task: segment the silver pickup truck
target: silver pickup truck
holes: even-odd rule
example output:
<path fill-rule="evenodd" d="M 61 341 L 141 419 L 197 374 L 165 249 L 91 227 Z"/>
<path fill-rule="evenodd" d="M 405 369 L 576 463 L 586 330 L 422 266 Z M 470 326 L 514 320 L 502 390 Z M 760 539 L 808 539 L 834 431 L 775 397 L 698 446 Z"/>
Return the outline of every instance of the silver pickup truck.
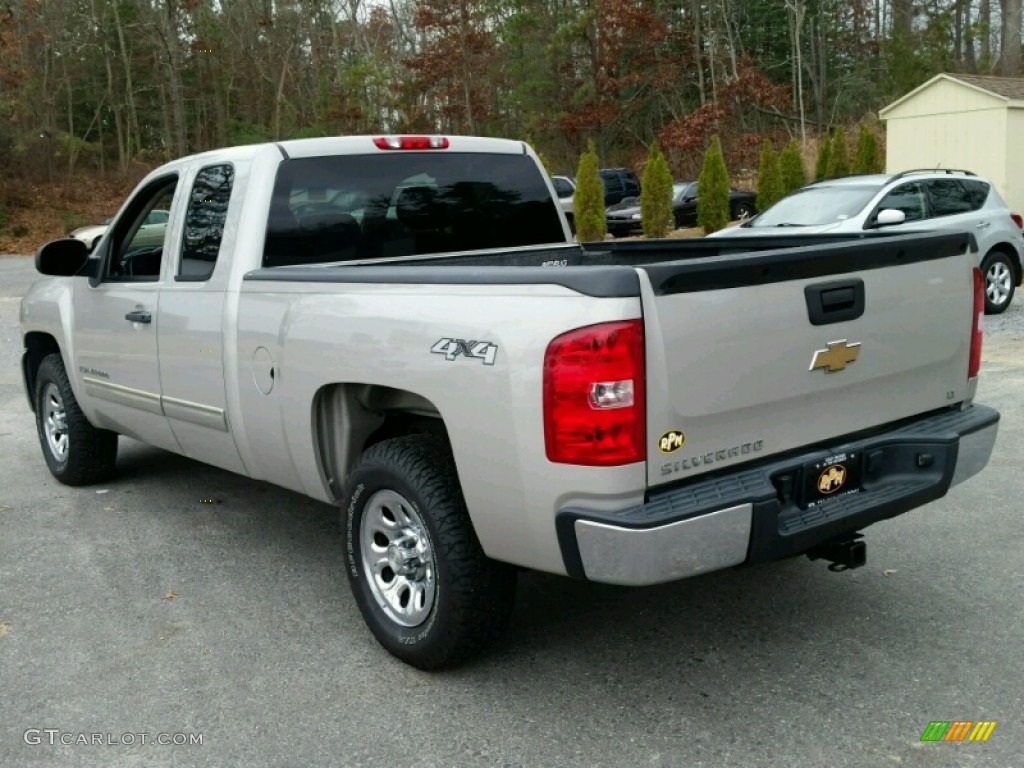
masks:
<path fill-rule="evenodd" d="M 379 643 L 408 663 L 427 670 L 455 664 L 497 638 L 511 612 L 517 567 L 623 585 L 651 584 L 805 553 L 841 569 L 864 564 L 863 528 L 941 497 L 987 464 L 995 439 L 999 413 L 972 402 L 980 363 L 983 296 L 971 235 L 952 233 L 842 239 L 818 237 L 575 244 L 534 151 L 520 142 L 466 137 L 381 136 L 304 140 L 220 150 L 175 161 L 151 173 L 128 199 L 91 255 L 79 240 L 57 240 L 39 249 L 35 265 L 45 275 L 22 300 L 23 375 L 46 464 L 59 482 L 82 486 L 111 476 L 120 434 L 340 506 L 347 572 L 356 602 Z M 137 239 L 145 216 L 154 208 L 171 212 L 160 247 Z"/>

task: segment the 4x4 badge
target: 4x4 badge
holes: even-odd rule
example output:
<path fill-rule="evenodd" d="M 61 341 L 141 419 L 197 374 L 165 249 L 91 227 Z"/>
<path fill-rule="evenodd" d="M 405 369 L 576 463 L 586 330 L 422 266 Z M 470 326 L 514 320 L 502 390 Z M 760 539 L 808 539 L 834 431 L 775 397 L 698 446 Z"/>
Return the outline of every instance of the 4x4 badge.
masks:
<path fill-rule="evenodd" d="M 850 344 L 844 339 L 839 341 L 829 342 L 826 349 L 815 351 L 809 370 L 825 369 L 826 373 L 831 373 L 843 370 L 858 357 L 861 345 L 859 342 Z"/>
<path fill-rule="evenodd" d="M 498 348 L 495 344 L 485 341 L 468 340 L 447 338 L 442 338 L 435 343 L 430 350 L 432 353 L 444 355 L 446 360 L 453 361 L 460 356 L 470 359 L 481 359 L 484 365 L 494 365 Z"/>

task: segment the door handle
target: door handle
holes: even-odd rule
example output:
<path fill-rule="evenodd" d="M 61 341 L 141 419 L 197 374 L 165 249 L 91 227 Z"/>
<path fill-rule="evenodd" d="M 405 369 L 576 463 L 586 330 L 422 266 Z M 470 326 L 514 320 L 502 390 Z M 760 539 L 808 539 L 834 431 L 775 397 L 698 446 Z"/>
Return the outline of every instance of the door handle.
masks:
<path fill-rule="evenodd" d="M 865 310 L 865 290 L 863 280 L 859 279 L 835 281 L 805 286 L 804 290 L 809 319 L 812 325 L 819 326 L 854 320 L 862 316 Z"/>
<path fill-rule="evenodd" d="M 984 221 L 977 224 L 975 228 L 986 228 L 990 226 L 990 222 L 986 221 Z"/>
<path fill-rule="evenodd" d="M 125 319 L 132 322 L 143 323 L 149 324 L 152 319 L 151 313 L 147 311 L 139 310 L 128 312 L 125 316 Z"/>

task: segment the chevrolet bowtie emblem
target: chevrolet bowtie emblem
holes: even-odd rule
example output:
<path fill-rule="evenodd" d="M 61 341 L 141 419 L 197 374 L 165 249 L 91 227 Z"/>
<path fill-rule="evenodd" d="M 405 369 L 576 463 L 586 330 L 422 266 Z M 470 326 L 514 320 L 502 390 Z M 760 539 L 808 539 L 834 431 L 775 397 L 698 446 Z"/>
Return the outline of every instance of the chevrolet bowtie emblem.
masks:
<path fill-rule="evenodd" d="M 860 342 L 849 344 L 845 339 L 833 342 L 829 342 L 826 349 L 815 351 L 809 371 L 825 368 L 827 374 L 845 369 L 848 364 L 853 362 L 857 359 L 861 346 Z"/>

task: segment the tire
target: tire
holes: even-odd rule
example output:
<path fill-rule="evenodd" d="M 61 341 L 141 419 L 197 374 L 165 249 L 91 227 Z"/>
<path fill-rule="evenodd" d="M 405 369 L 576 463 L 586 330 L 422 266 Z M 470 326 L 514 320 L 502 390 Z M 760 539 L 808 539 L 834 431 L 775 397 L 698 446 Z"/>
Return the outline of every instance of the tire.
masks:
<path fill-rule="evenodd" d="M 733 219 L 742 221 L 751 217 L 755 214 L 755 208 L 749 203 L 739 203 L 735 206 Z"/>
<path fill-rule="evenodd" d="M 985 299 L 985 313 L 990 315 L 1003 313 L 1009 306 L 1013 297 L 1017 280 L 1015 268 L 1009 256 L 1000 251 L 991 251 L 982 262 L 981 269 L 984 283 Z"/>
<path fill-rule="evenodd" d="M 79 406 L 70 385 L 60 354 L 50 354 L 44 358 L 36 373 L 35 388 L 36 426 L 44 458 L 51 473 L 58 481 L 71 486 L 87 485 L 109 479 L 114 473 L 119 435 L 110 431 L 96 428 L 89 423 Z"/>
<path fill-rule="evenodd" d="M 514 602 L 516 569 L 486 558 L 475 534 L 460 489 L 453 459 L 446 440 L 430 435 L 411 435 L 383 441 L 368 448 L 345 485 L 341 518 L 349 582 L 359 610 L 377 641 L 395 657 L 421 670 L 434 670 L 453 666 L 487 649 L 506 628 Z"/>

